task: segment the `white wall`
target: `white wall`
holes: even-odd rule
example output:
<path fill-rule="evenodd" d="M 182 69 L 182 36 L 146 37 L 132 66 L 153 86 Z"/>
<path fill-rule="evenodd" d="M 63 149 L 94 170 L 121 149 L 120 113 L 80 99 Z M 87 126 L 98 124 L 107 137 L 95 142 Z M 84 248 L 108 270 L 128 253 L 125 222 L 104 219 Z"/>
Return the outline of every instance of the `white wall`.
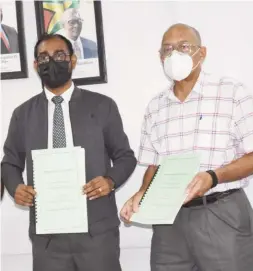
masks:
<path fill-rule="evenodd" d="M 108 84 L 88 86 L 86 88 L 108 95 L 115 99 L 119 107 L 132 148 L 137 152 L 139 143 L 140 127 L 145 107 L 152 96 L 163 89 L 167 82 L 163 75 L 158 56 L 158 52 L 163 32 L 172 24 L 178 22 L 188 23 L 198 28 L 203 38 L 203 43 L 208 47 L 208 54 L 205 66 L 205 70 L 234 77 L 252 88 L 253 82 L 253 44 L 252 31 L 253 19 L 252 15 L 253 3 L 211 2 L 204 3 L 198 2 L 129 2 L 103 2 L 103 17 L 108 73 Z M 3 271 L 14 271 L 13 263 L 17 263 L 19 270 L 31 271 L 31 247 L 28 237 L 28 211 L 15 207 L 12 200 L 6 195 L 2 204 L 2 232 L 1 236 L 3 260 Z M 40 83 L 33 69 L 33 48 L 36 41 L 36 27 L 33 2 L 24 2 L 25 27 L 29 70 L 29 79 L 2 81 L 2 142 L 6 135 L 11 114 L 14 108 L 32 96 L 40 92 Z M 121 239 L 123 271 L 148 270 L 149 257 L 149 249 L 151 233 L 149 229 L 121 226 Z M 125 187 L 118 192 L 117 199 L 120 208 L 125 201 L 140 185 L 144 169 L 138 167 L 134 174 Z M 247 192 L 253 205 L 253 183 Z M 28 254 L 23 260 L 19 256 L 15 262 L 12 257 L 19 254 Z M 139 266 L 134 265 L 133 258 L 138 258 Z"/>

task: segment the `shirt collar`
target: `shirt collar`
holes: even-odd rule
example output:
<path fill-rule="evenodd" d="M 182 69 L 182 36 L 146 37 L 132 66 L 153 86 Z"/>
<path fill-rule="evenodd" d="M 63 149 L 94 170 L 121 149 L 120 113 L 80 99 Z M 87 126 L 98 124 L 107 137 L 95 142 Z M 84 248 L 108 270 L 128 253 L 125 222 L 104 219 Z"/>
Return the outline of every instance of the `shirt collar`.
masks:
<path fill-rule="evenodd" d="M 62 94 L 61 95 L 65 102 L 68 103 L 70 100 L 74 90 L 74 86 L 73 81 L 69 89 L 67 90 Z M 45 87 L 44 86 L 46 98 L 49 100 L 47 101 L 51 101 L 54 96 L 57 96 L 54 94 Z"/>
<path fill-rule="evenodd" d="M 81 41 L 80 36 L 79 36 L 76 41 L 73 40 L 71 39 L 69 39 L 73 45 L 75 42 L 79 43 L 81 43 Z"/>
<path fill-rule="evenodd" d="M 191 92 L 191 93 L 193 92 L 197 94 L 202 96 L 203 94 L 203 88 L 205 80 L 205 72 L 203 71 L 201 71 L 197 80 Z M 174 83 L 173 81 L 169 87 L 169 90 L 167 91 L 168 99 L 173 100 L 177 99 L 175 95 L 173 90 L 174 88 Z"/>
<path fill-rule="evenodd" d="M 203 88 L 205 81 L 205 72 L 203 71 L 201 71 L 199 75 L 198 79 L 193 88 L 192 91 L 200 95 L 204 94 L 203 93 Z"/>

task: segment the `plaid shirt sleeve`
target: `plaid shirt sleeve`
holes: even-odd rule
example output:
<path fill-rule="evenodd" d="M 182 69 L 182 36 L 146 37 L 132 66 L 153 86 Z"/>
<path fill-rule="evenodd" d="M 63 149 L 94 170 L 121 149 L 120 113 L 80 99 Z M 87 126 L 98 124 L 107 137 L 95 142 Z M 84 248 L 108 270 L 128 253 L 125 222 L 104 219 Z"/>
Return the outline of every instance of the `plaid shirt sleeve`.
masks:
<path fill-rule="evenodd" d="M 234 112 L 235 127 L 235 131 L 236 137 L 239 142 L 240 149 L 244 152 L 242 153 L 248 153 L 253 152 L 253 95 L 247 92 L 245 88 L 241 86 L 237 89 L 237 91 L 236 106 Z"/>
<path fill-rule="evenodd" d="M 152 121 L 152 114 L 150 111 L 149 107 L 147 107 L 142 126 L 141 131 L 141 137 L 139 151 L 138 160 L 138 164 L 141 165 L 146 166 L 153 165 L 157 165 L 159 156 L 157 151 L 155 149 L 151 141 Z"/>

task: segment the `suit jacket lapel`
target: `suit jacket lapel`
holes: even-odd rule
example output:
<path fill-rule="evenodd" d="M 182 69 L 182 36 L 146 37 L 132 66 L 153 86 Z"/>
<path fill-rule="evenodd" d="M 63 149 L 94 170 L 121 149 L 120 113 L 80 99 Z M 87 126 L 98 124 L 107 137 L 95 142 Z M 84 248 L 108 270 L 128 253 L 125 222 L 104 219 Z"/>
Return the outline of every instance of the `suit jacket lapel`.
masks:
<path fill-rule="evenodd" d="M 93 113 L 91 105 L 89 105 L 89 101 L 85 100 L 81 90 L 75 87 L 73 94 L 69 103 L 69 109 L 72 132 L 73 136 L 74 146 L 80 146 L 85 147 L 91 136 L 92 129 L 95 124 L 93 118 Z M 44 91 L 39 97 L 38 101 L 35 106 L 36 106 L 35 111 L 36 112 L 32 118 L 32 143 L 32 149 L 44 149 L 48 148 L 48 102 L 46 98 Z"/>
<path fill-rule="evenodd" d="M 39 97 L 39 98 L 35 106 L 36 106 L 35 111 L 34 117 L 32 118 L 33 122 L 31 126 L 33 130 L 32 132 L 33 136 L 32 141 L 33 139 L 33 146 L 37 149 L 47 149 L 48 147 L 48 102 L 46 98 L 44 91 Z"/>
<path fill-rule="evenodd" d="M 92 114 L 90 106 L 89 107 L 88 103 L 89 102 L 84 99 L 80 89 L 76 88 L 75 88 L 73 93 L 69 104 L 70 116 L 74 145 L 75 146 L 80 146 L 85 147 L 85 142 L 87 142 L 87 133 L 89 128 L 92 124 Z"/>

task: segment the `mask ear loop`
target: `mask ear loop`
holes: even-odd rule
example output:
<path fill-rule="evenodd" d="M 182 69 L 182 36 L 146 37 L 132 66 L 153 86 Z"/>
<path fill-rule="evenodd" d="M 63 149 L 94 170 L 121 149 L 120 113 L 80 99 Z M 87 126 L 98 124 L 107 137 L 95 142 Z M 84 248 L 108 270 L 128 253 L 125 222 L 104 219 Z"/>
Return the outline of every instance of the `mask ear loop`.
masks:
<path fill-rule="evenodd" d="M 45 93 L 45 88 L 43 83 L 41 79 L 42 78 L 40 78 L 42 89 Z M 39 69 L 40 69 L 38 65 L 38 69 L 37 67 L 38 71 L 36 72 L 39 72 Z"/>
<path fill-rule="evenodd" d="M 200 59 L 199 62 L 195 65 L 196 66 L 192 68 L 192 71 L 194 71 L 199 65 L 201 61 Z M 198 50 L 190 57 L 194 57 L 194 56 L 200 49 L 199 47 Z"/>
<path fill-rule="evenodd" d="M 70 61 L 70 67 L 68 68 L 70 68 L 69 72 L 73 72 L 74 68 L 73 70 L 73 66 L 71 58 L 70 59 L 69 63 Z"/>

